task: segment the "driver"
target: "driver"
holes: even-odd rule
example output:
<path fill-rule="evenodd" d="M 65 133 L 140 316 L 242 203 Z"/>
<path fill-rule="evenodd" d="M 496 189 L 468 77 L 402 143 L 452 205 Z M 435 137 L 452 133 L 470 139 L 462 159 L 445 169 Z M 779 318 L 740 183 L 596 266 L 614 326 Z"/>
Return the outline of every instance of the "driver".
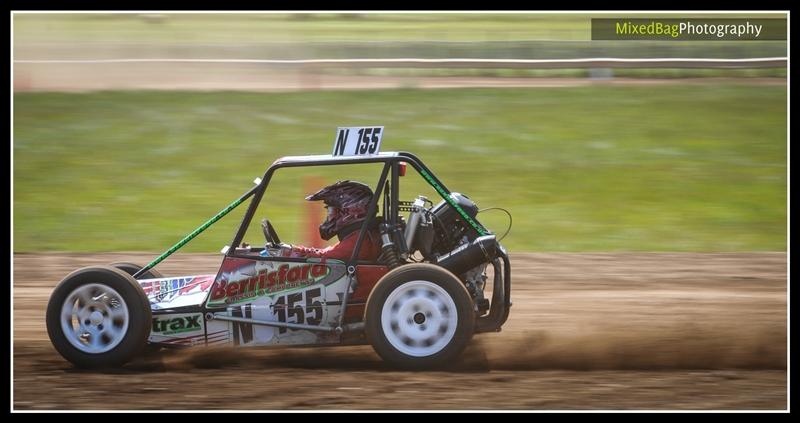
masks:
<path fill-rule="evenodd" d="M 327 210 L 327 216 L 325 220 L 319 227 L 319 232 L 322 239 L 329 240 L 336 235 L 339 242 L 332 246 L 322 249 L 286 244 L 281 244 L 276 248 L 267 246 L 262 254 L 271 256 L 284 257 L 314 257 L 335 259 L 345 261 L 350 259 L 354 250 L 362 224 L 367 218 L 367 211 L 373 192 L 367 185 L 356 181 L 343 180 L 326 187 L 306 197 L 308 201 L 323 201 Z M 377 223 L 375 218 L 362 241 L 358 260 L 375 261 L 380 254 L 380 238 L 377 227 Z"/>

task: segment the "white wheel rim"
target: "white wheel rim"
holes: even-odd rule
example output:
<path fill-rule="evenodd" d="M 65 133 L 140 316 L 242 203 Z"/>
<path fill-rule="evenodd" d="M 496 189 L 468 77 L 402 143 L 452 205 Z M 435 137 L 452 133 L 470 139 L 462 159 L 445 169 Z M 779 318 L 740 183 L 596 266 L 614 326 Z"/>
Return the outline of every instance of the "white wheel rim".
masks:
<path fill-rule="evenodd" d="M 382 308 L 381 321 L 383 332 L 390 344 L 399 351 L 407 355 L 417 357 L 426 357 L 437 353 L 446 347 L 454 337 L 458 320 L 458 313 L 455 303 L 449 294 L 440 286 L 427 281 L 416 280 L 405 283 L 390 293 Z"/>
<path fill-rule="evenodd" d="M 119 293 L 107 285 L 96 283 L 79 286 L 67 296 L 61 308 L 61 326 L 63 334 L 74 347 L 85 353 L 96 354 L 107 352 L 117 346 L 122 340 L 127 332 L 130 318 L 127 306 Z"/>

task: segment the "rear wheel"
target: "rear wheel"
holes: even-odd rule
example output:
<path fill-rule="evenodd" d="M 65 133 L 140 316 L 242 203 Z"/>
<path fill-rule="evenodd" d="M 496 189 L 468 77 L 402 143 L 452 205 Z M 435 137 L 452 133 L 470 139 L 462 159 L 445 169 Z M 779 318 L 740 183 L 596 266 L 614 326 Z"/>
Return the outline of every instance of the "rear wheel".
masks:
<path fill-rule="evenodd" d="M 385 275 L 374 288 L 368 300 L 365 317 L 365 331 L 368 339 L 377 353 L 385 360 L 395 366 L 411 369 L 424 369 L 448 364 L 463 351 L 474 333 L 475 315 L 472 300 L 460 280 L 446 269 L 431 264 L 409 264 L 393 270 Z"/>
<path fill-rule="evenodd" d="M 71 273 L 56 287 L 49 300 L 46 316 L 48 334 L 56 350 L 66 359 L 78 367 L 91 368 L 113 367 L 123 365 L 141 352 L 149 336 L 152 316 L 149 302 L 139 283 L 128 274 L 114 267 L 99 266 L 84 268 Z"/>

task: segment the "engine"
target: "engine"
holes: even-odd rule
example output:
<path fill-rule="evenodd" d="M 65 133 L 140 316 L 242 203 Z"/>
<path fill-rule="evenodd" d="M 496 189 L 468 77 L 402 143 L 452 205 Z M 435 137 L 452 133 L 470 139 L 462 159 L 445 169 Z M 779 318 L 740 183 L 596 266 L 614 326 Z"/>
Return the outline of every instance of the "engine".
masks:
<path fill-rule="evenodd" d="M 483 294 L 486 278 L 485 270 L 488 264 L 497 257 L 497 242 L 494 234 L 481 236 L 462 216 L 453 206 L 444 200 L 434 206 L 424 207 L 432 202 L 421 196 L 412 203 L 407 203 L 404 209 L 410 212 L 408 220 L 405 226 L 404 239 L 408 257 L 418 251 L 426 261 L 439 265 L 451 271 L 461 279 L 474 299 L 481 315 L 488 307 L 488 300 L 484 299 Z M 475 203 L 461 193 L 451 193 L 451 199 L 471 218 L 475 218 L 479 210 Z"/>
<path fill-rule="evenodd" d="M 431 202 L 421 195 L 411 204 L 409 217 L 405 229 L 405 242 L 410 252 L 419 251 L 426 260 L 434 261 L 436 257 L 444 255 L 452 251 L 458 246 L 475 240 L 479 235 L 450 204 L 443 200 L 437 205 L 428 208 L 424 205 Z M 477 206 L 467 196 L 457 193 L 452 193 L 451 198 L 470 217 L 474 219 L 478 212 Z"/>

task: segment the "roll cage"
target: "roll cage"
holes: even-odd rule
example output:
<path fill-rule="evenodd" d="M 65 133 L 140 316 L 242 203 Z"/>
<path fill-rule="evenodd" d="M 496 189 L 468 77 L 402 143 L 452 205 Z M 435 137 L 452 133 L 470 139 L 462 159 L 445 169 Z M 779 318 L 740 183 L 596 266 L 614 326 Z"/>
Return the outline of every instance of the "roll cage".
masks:
<path fill-rule="evenodd" d="M 345 263 L 349 266 L 356 265 L 363 239 L 369 229 L 377 217 L 377 205 L 385 187 L 387 179 L 390 179 L 389 194 L 388 215 L 383 217 L 386 223 L 392 227 L 398 224 L 399 208 L 399 187 L 400 163 L 410 164 L 436 191 L 441 197 L 457 210 L 464 220 L 470 224 L 481 236 L 490 233 L 487 229 L 458 206 L 450 196 L 450 192 L 446 187 L 422 162 L 419 158 L 408 152 L 385 152 L 367 156 L 339 156 L 325 155 L 287 156 L 276 160 L 267 170 L 258 185 L 245 194 L 244 198 L 252 195 L 253 197 L 231 244 L 233 248 L 229 248 L 225 255 L 234 257 L 238 256 L 235 246 L 241 245 L 243 239 L 274 173 L 281 168 L 378 163 L 384 164 L 381 174 L 373 191 L 374 195 L 369 204 L 367 213 L 370 217 L 363 222 L 351 258 Z"/>
<path fill-rule="evenodd" d="M 156 265 L 227 214 L 247 199 L 253 197 L 232 242 L 225 252 L 225 257 L 236 258 L 252 258 L 252 255 L 242 255 L 238 253 L 236 246 L 240 245 L 243 239 L 275 171 L 282 168 L 356 164 L 367 163 L 383 163 L 384 165 L 368 207 L 368 217 L 361 226 L 355 247 L 351 256 L 345 263 L 350 282 L 358 264 L 357 260 L 363 240 L 368 230 L 377 218 L 377 205 L 389 178 L 388 208 L 385 203 L 384 223 L 397 229 L 400 209 L 399 194 L 400 163 L 410 164 L 437 193 L 445 201 L 481 236 L 491 234 L 477 219 L 468 215 L 453 198 L 449 190 L 417 156 L 407 152 L 385 152 L 376 154 L 363 156 L 341 156 L 325 155 L 285 156 L 274 161 L 260 180 L 256 179 L 256 185 L 224 209 L 132 276 L 137 278 Z M 498 331 L 507 318 L 512 304 L 510 300 L 510 265 L 507 251 L 498 243 L 499 255 L 492 263 L 495 269 L 493 298 L 489 316 L 479 319 L 476 332 Z M 341 304 L 344 310 L 347 306 L 347 295 Z M 343 312 L 340 317 L 339 330 L 342 325 Z M 351 289 L 348 282 L 347 292 Z M 495 296 L 500 299 L 496 303 Z"/>

